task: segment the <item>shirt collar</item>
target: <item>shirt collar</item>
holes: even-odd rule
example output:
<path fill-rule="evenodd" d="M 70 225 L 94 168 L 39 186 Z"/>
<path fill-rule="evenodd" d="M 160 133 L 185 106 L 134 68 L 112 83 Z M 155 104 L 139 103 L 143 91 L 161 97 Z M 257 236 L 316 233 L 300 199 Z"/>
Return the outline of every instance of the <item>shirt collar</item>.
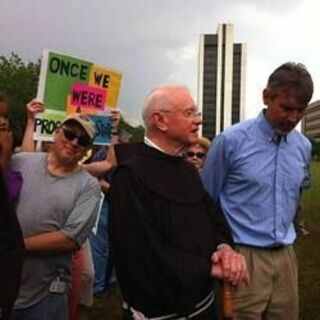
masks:
<path fill-rule="evenodd" d="M 164 153 L 164 150 L 161 148 L 155 143 L 150 139 L 148 137 L 144 136 L 144 143 L 149 146 L 154 148 Z"/>
<path fill-rule="evenodd" d="M 272 126 L 265 116 L 265 110 L 267 109 L 263 109 L 259 115 L 257 119 L 259 128 L 268 141 L 273 142 L 277 144 L 279 144 L 279 142 L 277 142 L 279 138 L 279 134 L 275 132 L 274 128 Z M 281 140 L 287 142 L 287 136 L 289 135 L 283 135 L 282 137 L 281 135 Z"/>
<path fill-rule="evenodd" d="M 155 143 L 149 138 L 146 136 L 144 136 L 144 143 L 149 146 L 156 149 L 161 152 L 167 154 L 164 150 Z M 179 154 L 173 157 L 181 157 L 179 158 L 183 157 L 183 154 Z"/>

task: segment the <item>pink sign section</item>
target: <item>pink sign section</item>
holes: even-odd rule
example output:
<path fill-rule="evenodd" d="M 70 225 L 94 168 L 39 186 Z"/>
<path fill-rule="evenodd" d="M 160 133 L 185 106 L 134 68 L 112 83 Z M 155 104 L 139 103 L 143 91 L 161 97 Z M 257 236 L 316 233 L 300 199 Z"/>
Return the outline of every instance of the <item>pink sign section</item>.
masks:
<path fill-rule="evenodd" d="M 72 95 L 71 104 L 76 107 L 88 107 L 90 108 L 103 110 L 104 108 L 107 96 L 107 91 L 104 89 L 99 88 L 80 83 L 74 83 L 72 86 Z"/>

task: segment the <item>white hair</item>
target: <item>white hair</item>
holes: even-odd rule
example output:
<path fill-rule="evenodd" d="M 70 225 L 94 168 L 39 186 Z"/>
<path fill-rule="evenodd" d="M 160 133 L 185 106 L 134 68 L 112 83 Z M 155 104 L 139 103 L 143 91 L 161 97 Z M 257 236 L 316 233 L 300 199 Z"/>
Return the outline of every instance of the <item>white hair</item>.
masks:
<path fill-rule="evenodd" d="M 190 91 L 187 86 L 181 85 L 163 85 L 158 87 L 157 87 L 150 92 L 145 101 L 142 111 L 142 116 L 146 130 L 147 130 L 152 126 L 151 120 L 153 115 L 155 111 L 166 110 L 170 110 L 174 104 L 171 98 L 171 93 L 179 91 L 182 91 L 190 93 Z"/>

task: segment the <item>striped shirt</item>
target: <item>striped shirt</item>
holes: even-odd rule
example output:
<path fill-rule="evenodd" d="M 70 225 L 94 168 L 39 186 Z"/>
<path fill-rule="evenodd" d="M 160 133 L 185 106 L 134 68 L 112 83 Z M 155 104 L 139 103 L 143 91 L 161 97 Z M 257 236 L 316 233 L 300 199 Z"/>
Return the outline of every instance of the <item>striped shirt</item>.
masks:
<path fill-rule="evenodd" d="M 311 144 L 304 136 L 294 129 L 279 141 L 274 138 L 275 132 L 262 113 L 257 118 L 246 121 L 230 127 L 216 137 L 207 156 L 206 162 L 202 172 L 202 176 L 205 187 L 209 193 L 221 206 L 231 227 L 235 243 L 264 247 L 270 247 L 293 244 L 296 236 L 293 224 L 293 220 L 296 212 L 299 199 L 299 192 L 308 176 L 308 167 L 311 151 Z"/>

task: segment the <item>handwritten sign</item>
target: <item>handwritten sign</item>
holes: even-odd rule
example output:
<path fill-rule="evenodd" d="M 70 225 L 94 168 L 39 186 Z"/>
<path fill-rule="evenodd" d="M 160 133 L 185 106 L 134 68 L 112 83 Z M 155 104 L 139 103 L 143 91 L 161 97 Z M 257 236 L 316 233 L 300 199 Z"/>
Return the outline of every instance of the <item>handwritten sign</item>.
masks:
<path fill-rule="evenodd" d="M 85 108 L 83 107 L 91 108 L 95 108 L 100 110 L 104 110 L 105 101 L 107 96 L 105 90 L 95 87 L 84 84 L 75 83 L 72 87 L 72 103 L 71 101 L 72 106 L 76 107 Z"/>
<path fill-rule="evenodd" d="M 110 110 L 116 107 L 120 91 L 122 76 L 120 72 L 99 66 L 91 62 L 56 52 L 45 50 L 42 55 L 40 77 L 37 96 L 42 99 L 46 107 L 45 113 L 38 115 L 36 120 L 35 129 L 35 140 L 52 141 L 53 134 L 55 130 L 59 125 L 64 117 L 69 113 L 78 112 L 86 113 L 96 124 L 97 132 L 94 143 L 102 145 L 109 144 L 111 140 L 111 123 Z"/>

